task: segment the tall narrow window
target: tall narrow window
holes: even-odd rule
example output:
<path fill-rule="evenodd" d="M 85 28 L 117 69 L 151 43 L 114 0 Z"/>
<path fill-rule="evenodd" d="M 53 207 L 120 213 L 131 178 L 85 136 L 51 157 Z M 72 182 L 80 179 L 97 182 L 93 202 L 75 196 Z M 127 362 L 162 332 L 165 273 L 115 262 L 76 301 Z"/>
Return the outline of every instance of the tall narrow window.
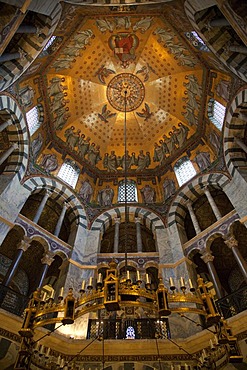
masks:
<path fill-rule="evenodd" d="M 226 107 L 225 107 L 220 103 L 217 101 L 213 99 L 210 99 L 208 103 L 208 116 L 212 123 L 220 130 L 222 130 L 223 125 L 226 111 Z"/>
<path fill-rule="evenodd" d="M 127 202 L 137 202 L 137 190 L 135 181 L 131 180 L 127 180 L 126 186 L 127 194 Z M 125 180 L 123 180 L 119 182 L 118 195 L 118 202 L 124 202 L 125 200 Z"/>
<path fill-rule="evenodd" d="M 192 163 L 188 157 L 186 156 L 179 159 L 174 166 L 174 171 L 176 175 L 178 183 L 180 186 L 187 182 L 188 181 L 196 175 L 196 171 Z"/>
<path fill-rule="evenodd" d="M 39 110 L 37 106 L 34 107 L 26 113 L 27 124 L 29 129 L 30 135 L 32 136 L 37 130 L 40 126 L 39 115 Z"/>
<path fill-rule="evenodd" d="M 44 48 L 43 51 L 45 51 L 55 42 L 56 36 L 52 36 L 47 43 Z"/>
<path fill-rule="evenodd" d="M 196 31 L 192 31 L 190 32 L 186 32 L 185 35 L 187 38 L 195 48 L 202 51 L 209 52 L 209 50 L 207 46 L 201 38 L 197 33 Z"/>
<path fill-rule="evenodd" d="M 69 185 L 74 188 L 75 188 L 77 183 L 80 172 L 80 170 L 76 163 L 72 160 L 68 159 L 66 159 L 59 171 L 57 176 Z"/>

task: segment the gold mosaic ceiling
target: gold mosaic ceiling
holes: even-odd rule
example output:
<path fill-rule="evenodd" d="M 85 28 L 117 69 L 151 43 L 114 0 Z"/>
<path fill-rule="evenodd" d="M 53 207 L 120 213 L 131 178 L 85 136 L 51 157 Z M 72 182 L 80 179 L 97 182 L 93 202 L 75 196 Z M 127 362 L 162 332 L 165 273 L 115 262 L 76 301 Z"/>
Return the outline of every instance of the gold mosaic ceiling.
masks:
<path fill-rule="evenodd" d="M 54 134 L 60 142 L 66 145 L 65 131 L 72 126 L 76 132 L 83 134 L 100 147 L 100 154 L 103 158 L 105 153 L 110 153 L 114 150 L 117 156 L 124 155 L 124 90 L 127 95 L 127 134 L 128 150 L 137 154 L 142 150 L 149 153 L 152 159 L 154 155 L 154 145 L 160 141 L 165 133 L 169 138 L 169 132 L 181 122 L 189 128 L 187 141 L 192 141 L 200 128 L 205 104 L 202 93 L 205 89 L 206 83 L 206 70 L 199 61 L 196 51 L 189 44 L 183 34 L 179 35 L 171 25 L 161 16 L 118 15 L 105 17 L 87 16 L 76 31 L 72 33 L 66 43 L 58 52 L 46 71 L 47 95 L 49 101 Z M 57 108 L 62 104 L 54 99 L 55 95 L 51 92 L 59 85 L 64 94 L 63 107 L 63 118 L 59 118 Z M 96 165 L 99 169 L 103 169 L 103 159 Z M 151 161 L 150 168 L 155 168 L 159 163 Z M 73 155 L 73 150 L 69 149 Z"/>

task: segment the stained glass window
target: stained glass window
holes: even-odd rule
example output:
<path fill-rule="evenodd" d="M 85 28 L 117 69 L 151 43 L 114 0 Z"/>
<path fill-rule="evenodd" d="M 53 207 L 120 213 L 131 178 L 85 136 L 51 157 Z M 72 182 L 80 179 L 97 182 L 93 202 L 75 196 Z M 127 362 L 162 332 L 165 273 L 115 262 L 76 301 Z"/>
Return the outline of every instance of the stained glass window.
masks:
<path fill-rule="evenodd" d="M 192 163 L 188 157 L 186 156 L 179 159 L 174 166 L 174 171 L 176 175 L 177 179 L 178 182 L 180 186 L 187 182 L 188 181 L 196 175 L 196 171 Z"/>
<path fill-rule="evenodd" d="M 67 159 L 62 165 L 59 171 L 57 176 L 69 185 L 74 188 L 76 187 L 76 184 L 80 173 L 80 169 L 79 168 L 75 162 L 69 159 Z"/>
<path fill-rule="evenodd" d="M 137 202 L 137 192 L 136 185 L 135 181 L 131 180 L 127 180 L 126 184 L 127 196 L 127 202 Z M 125 180 L 123 180 L 119 182 L 118 195 L 118 202 L 124 202 L 125 200 Z"/>
<path fill-rule="evenodd" d="M 126 339 L 135 339 L 135 330 L 132 326 L 128 326 L 130 327 L 127 327 L 126 332 Z"/>
<path fill-rule="evenodd" d="M 213 99 L 210 99 L 208 105 L 208 116 L 212 123 L 220 130 L 222 130 L 223 125 L 226 111 L 226 107 L 217 101 Z"/>
<path fill-rule="evenodd" d="M 37 106 L 34 107 L 26 113 L 26 117 L 29 130 L 31 136 L 35 133 L 40 126 L 39 115 L 39 110 Z"/>
<path fill-rule="evenodd" d="M 56 36 L 52 36 L 47 43 L 44 48 L 43 51 L 46 51 L 54 42 L 56 38 Z"/>

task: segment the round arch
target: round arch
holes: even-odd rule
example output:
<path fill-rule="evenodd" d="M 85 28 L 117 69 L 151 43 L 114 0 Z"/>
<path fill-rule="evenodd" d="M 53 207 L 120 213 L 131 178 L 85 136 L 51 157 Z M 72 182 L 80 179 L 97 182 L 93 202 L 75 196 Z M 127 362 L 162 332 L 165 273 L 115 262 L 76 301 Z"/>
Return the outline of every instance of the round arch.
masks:
<path fill-rule="evenodd" d="M 247 119 L 247 88 L 242 88 L 236 95 L 230 104 L 229 108 L 226 115 L 224 131 L 224 141 L 223 146 L 226 165 L 232 177 L 237 169 L 241 172 L 241 167 L 246 167 L 246 154 L 236 142 L 234 138 L 242 139 L 244 138 Z M 244 118 L 240 111 L 241 107 L 246 109 L 246 114 Z"/>
<path fill-rule="evenodd" d="M 23 177 L 27 168 L 29 153 L 29 140 L 28 131 L 24 115 L 20 106 L 16 99 L 8 93 L 0 93 L 0 110 L 4 110 L 11 115 L 11 117 L 13 124 L 7 127 L 8 132 L 11 138 L 10 143 L 18 143 L 18 153 L 14 152 L 11 156 L 11 164 L 6 167 L 5 171 L 12 172 L 16 172 L 20 181 Z"/>
<path fill-rule="evenodd" d="M 230 178 L 224 174 L 220 172 L 216 173 L 207 173 L 203 175 L 200 174 L 189 183 L 182 187 L 177 195 L 173 200 L 168 213 L 168 218 L 167 223 L 169 227 L 176 223 L 181 224 L 183 221 L 187 211 L 186 202 L 190 200 L 192 202 L 196 199 L 204 194 L 204 186 L 211 185 L 218 188 L 222 189 L 230 182 Z"/>
<path fill-rule="evenodd" d="M 27 189 L 29 192 L 31 194 L 42 189 L 52 190 L 52 194 L 51 196 L 57 203 L 63 204 L 65 199 L 71 208 L 69 214 L 71 218 L 72 223 L 81 228 L 87 229 L 88 225 L 86 214 L 83 206 L 79 200 L 76 196 L 65 184 L 53 179 L 48 177 L 34 176 L 28 179 L 23 183 L 23 187 Z"/>

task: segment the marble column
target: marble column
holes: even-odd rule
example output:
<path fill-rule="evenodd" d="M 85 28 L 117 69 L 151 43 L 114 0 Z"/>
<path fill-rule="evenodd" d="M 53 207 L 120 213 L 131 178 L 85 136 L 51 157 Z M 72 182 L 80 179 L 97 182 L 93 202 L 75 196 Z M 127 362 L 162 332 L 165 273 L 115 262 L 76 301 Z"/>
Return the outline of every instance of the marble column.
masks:
<path fill-rule="evenodd" d="M 19 60 L 17 59 L 23 60 L 25 59 L 27 55 L 23 50 L 19 48 L 20 49 L 16 52 L 12 53 L 5 53 L 0 56 L 0 62 L 2 63 L 8 61 L 15 60 Z"/>
<path fill-rule="evenodd" d="M 137 252 L 142 252 L 142 245 L 141 228 L 141 219 L 139 218 L 135 218 L 136 229 L 137 245 Z"/>
<path fill-rule="evenodd" d="M 119 231 L 121 219 L 119 218 L 115 218 L 115 224 L 114 241 L 114 251 L 112 252 L 117 253 L 118 253 L 119 241 Z"/>
<path fill-rule="evenodd" d="M 46 190 L 46 192 L 39 206 L 35 216 L 33 220 L 34 223 L 38 223 L 39 220 L 44 208 L 46 203 L 48 199 L 51 194 L 51 191 Z"/>
<path fill-rule="evenodd" d="M 16 29 L 16 33 L 29 34 L 35 34 L 40 32 L 40 28 L 39 28 L 34 25 L 25 24 L 21 24 L 17 30 Z"/>
<path fill-rule="evenodd" d="M 58 237 L 61 229 L 62 225 L 65 215 L 66 212 L 69 207 L 69 205 L 65 202 L 63 206 L 62 211 L 59 218 L 55 228 L 54 235 Z"/>
<path fill-rule="evenodd" d="M 0 125 L 0 132 L 1 132 L 6 128 L 12 124 L 13 124 L 12 120 L 10 119 L 7 120 Z"/>
<path fill-rule="evenodd" d="M 17 143 L 13 143 L 12 146 L 3 153 L 1 154 L 0 161 L 0 165 L 12 154 L 14 150 L 18 149 L 18 145 Z"/>
<path fill-rule="evenodd" d="M 188 202 L 187 203 L 187 207 L 193 224 L 195 231 L 197 235 L 200 233 L 201 233 L 201 229 L 199 225 L 198 221 L 194 212 L 194 210 L 193 210 L 191 201 L 190 201 Z"/>
<path fill-rule="evenodd" d="M 220 18 L 216 18 L 209 21 L 208 24 L 209 28 L 212 27 L 217 27 L 228 26 L 229 24 L 228 20 L 226 18 L 222 17 Z"/>
<path fill-rule="evenodd" d="M 2 285 L 7 286 L 5 287 L 9 286 L 12 279 L 15 273 L 16 272 L 22 256 L 25 251 L 30 247 L 30 238 L 26 236 L 25 235 L 23 239 L 17 246 L 17 252 L 4 278 L 2 282 Z"/>
<path fill-rule="evenodd" d="M 207 189 L 209 188 L 205 188 L 205 191 L 204 191 L 207 198 L 212 209 L 215 216 L 217 220 L 220 220 L 222 217 L 218 208 L 209 190 Z"/>
<path fill-rule="evenodd" d="M 206 263 L 210 276 L 211 280 L 214 285 L 215 290 L 218 298 L 222 298 L 224 295 L 223 289 L 220 282 L 219 278 L 213 263 L 214 257 L 209 251 L 204 251 L 206 252 L 201 251 L 202 254 L 201 259 Z"/>
<path fill-rule="evenodd" d="M 247 262 L 245 261 L 238 248 L 238 242 L 235 238 L 234 235 L 228 235 L 225 241 L 224 241 L 227 246 L 231 249 L 236 260 L 244 278 L 247 283 Z"/>
<path fill-rule="evenodd" d="M 243 142 L 241 139 L 235 137 L 234 140 L 234 142 L 238 144 L 241 149 L 243 149 L 243 150 L 247 155 L 247 147 Z"/>
<path fill-rule="evenodd" d="M 246 46 L 236 45 L 229 45 L 228 50 L 234 52 L 236 52 L 242 54 L 247 55 L 247 48 Z"/>
<path fill-rule="evenodd" d="M 44 255 L 41 261 L 43 265 L 43 268 L 41 272 L 39 281 L 37 285 L 37 289 L 40 289 L 43 285 L 44 280 L 46 276 L 49 266 L 51 265 L 54 260 L 54 254 L 52 252 L 48 251 L 46 255 Z"/>

